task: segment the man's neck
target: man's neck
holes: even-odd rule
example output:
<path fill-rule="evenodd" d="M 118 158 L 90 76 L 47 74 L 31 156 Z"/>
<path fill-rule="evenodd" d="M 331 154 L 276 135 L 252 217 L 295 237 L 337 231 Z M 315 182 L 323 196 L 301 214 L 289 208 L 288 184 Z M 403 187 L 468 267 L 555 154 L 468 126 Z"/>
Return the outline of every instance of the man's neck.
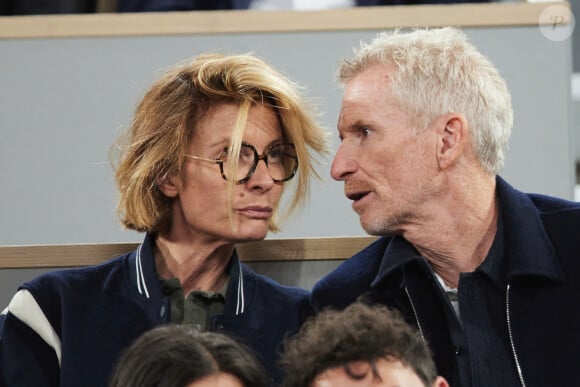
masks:
<path fill-rule="evenodd" d="M 493 243 L 497 229 L 498 204 L 495 189 L 495 179 L 489 178 L 475 181 L 470 184 L 460 184 L 458 188 L 431 206 L 432 210 L 428 212 L 424 222 L 410 226 L 404 229 L 402 236 L 413 245 L 429 262 L 436 273 L 441 276 L 444 281 L 449 287 L 456 288 L 461 273 L 475 271 L 485 259 Z"/>

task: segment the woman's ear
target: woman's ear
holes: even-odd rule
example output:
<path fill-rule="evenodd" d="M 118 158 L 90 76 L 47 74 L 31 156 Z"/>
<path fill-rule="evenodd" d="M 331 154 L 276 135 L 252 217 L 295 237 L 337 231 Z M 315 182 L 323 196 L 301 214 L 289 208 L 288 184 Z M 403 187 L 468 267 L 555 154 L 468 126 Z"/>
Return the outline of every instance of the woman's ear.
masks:
<path fill-rule="evenodd" d="M 162 177 L 158 178 L 156 182 L 160 190 L 164 195 L 168 197 L 173 198 L 177 196 L 179 191 L 177 186 L 175 183 L 175 176 L 170 176 L 166 174 Z"/>

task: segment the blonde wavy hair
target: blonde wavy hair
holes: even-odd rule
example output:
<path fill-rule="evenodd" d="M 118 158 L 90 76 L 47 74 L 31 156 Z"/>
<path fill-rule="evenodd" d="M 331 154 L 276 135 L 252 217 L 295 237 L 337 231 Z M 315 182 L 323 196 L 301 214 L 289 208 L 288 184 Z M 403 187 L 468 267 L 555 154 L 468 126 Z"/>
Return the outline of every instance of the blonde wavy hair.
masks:
<path fill-rule="evenodd" d="M 126 228 L 152 233 L 168 230 L 172 216 L 172 200 L 164 195 L 158 187 L 158 182 L 165 177 L 181 174 L 187 147 L 192 139 L 196 129 L 196 124 L 210 108 L 223 103 L 233 103 L 239 106 L 230 148 L 236 161 L 249 111 L 254 104 L 264 104 L 274 109 L 280 121 L 285 140 L 294 144 L 298 160 L 298 173 L 293 182 L 294 188 L 289 205 L 284 217 L 303 204 L 309 193 L 309 184 L 311 176 L 320 177 L 315 169 L 313 151 L 320 155 L 327 153 L 327 133 L 316 123 L 314 106 L 305 100 L 298 85 L 260 59 L 252 55 L 237 55 L 203 54 L 171 68 L 150 87 L 136 108 L 131 125 L 119 139 L 115 147 L 116 179 L 120 194 L 118 212 L 121 221 Z M 269 225 L 271 231 L 278 231 L 277 210 Z M 235 182 L 228 182 L 228 193 L 230 209 L 233 189 Z"/>
<path fill-rule="evenodd" d="M 506 83 L 492 63 L 471 44 L 465 34 L 456 28 L 447 27 L 436 29 L 420 29 L 407 32 L 396 30 L 390 33 L 384 32 L 379 34 L 368 44 L 363 42 L 352 59 L 341 60 L 337 74 L 338 80 L 344 84 L 368 67 L 378 63 L 394 67 L 389 95 L 395 99 L 403 111 L 411 117 L 411 122 L 417 130 L 425 129 L 437 116 L 453 112 L 462 114 L 466 119 L 470 127 L 472 143 L 477 153 L 480 164 L 488 173 L 495 175 L 502 169 L 513 123 L 513 114 L 510 95 Z"/>

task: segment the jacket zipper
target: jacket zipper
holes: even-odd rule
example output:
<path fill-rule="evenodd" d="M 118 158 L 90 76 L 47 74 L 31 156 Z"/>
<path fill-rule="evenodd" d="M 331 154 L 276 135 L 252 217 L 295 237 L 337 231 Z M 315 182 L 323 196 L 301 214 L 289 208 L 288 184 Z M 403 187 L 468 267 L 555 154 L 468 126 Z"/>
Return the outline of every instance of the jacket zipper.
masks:
<path fill-rule="evenodd" d="M 412 299 L 408 290 L 407 286 L 406 285 L 404 289 L 410 303 L 416 322 L 419 332 L 424 342 L 425 340 L 426 342 L 423 332 L 422 327 L 420 322 Z"/>
<path fill-rule="evenodd" d="M 520 365 L 514 342 L 512 331 L 510 315 L 510 302 L 509 298 L 510 294 L 510 285 L 508 282 L 506 290 L 506 316 L 508 332 L 511 348 L 515 363 L 520 383 L 522 387 L 526 387 L 525 381 L 523 375 L 522 369 Z"/>
<path fill-rule="evenodd" d="M 520 364 L 516 349 L 512 331 L 510 313 L 510 285 L 508 282 L 506 290 L 506 316 L 509 339 L 512 352 L 518 375 L 519 380 L 522 387 L 526 387 L 525 381 L 523 375 L 522 369 Z M 423 340 L 425 340 L 421 324 L 413 301 L 407 288 L 406 285 L 404 289 L 412 309 L 418 329 Z"/>

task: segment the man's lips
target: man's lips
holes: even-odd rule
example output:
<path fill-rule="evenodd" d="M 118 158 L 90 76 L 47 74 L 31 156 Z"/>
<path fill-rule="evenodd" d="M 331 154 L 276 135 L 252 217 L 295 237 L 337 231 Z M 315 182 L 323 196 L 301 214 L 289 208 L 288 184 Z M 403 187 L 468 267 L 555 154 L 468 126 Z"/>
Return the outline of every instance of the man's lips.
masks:
<path fill-rule="evenodd" d="M 349 199 L 355 201 L 355 202 L 361 199 L 367 195 L 370 191 L 353 191 L 351 192 L 345 192 L 345 196 Z"/>
<path fill-rule="evenodd" d="M 240 208 L 236 209 L 236 212 L 240 213 L 248 217 L 256 219 L 269 219 L 272 215 L 272 207 L 254 206 L 247 206 L 249 207 Z"/>
<path fill-rule="evenodd" d="M 366 184 L 356 183 L 351 181 L 345 183 L 344 191 L 347 198 L 352 201 L 352 207 L 357 213 L 368 203 L 365 199 L 370 197 L 369 193 L 372 193 L 372 189 Z"/>

